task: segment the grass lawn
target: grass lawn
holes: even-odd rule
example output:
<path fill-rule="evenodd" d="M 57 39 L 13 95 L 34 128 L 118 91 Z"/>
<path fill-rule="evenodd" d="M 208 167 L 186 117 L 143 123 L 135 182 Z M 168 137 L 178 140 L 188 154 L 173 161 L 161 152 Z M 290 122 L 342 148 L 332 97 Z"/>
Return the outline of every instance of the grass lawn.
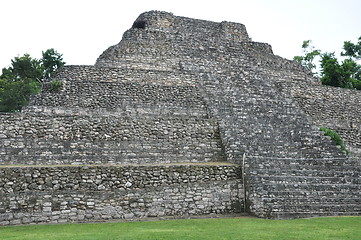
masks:
<path fill-rule="evenodd" d="M 139 240 L 146 239 L 205 239 L 209 240 L 218 239 L 245 239 L 250 240 L 254 239 L 261 240 L 303 239 L 308 240 L 313 239 L 322 240 L 361 239 L 361 217 L 327 217 L 325 218 L 302 219 L 290 220 L 270 220 L 251 218 L 233 218 L 211 219 L 176 220 L 158 221 L 132 222 L 108 223 L 86 224 L 33 225 L 31 226 L 14 226 L 0 227 L 0 239 L 3 240 L 43 240 L 47 239 L 56 240 L 68 240 L 73 239 L 80 240 L 106 240 L 135 239 Z"/>

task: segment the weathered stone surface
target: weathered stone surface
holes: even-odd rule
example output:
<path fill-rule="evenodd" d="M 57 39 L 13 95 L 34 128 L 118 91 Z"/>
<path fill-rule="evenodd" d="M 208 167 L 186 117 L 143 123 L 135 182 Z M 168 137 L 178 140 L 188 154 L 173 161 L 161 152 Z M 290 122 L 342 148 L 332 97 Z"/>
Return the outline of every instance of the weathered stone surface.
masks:
<path fill-rule="evenodd" d="M 328 215 L 361 215 L 360 161 L 348 157 L 327 137 L 319 130 L 319 126 L 325 126 L 341 132 L 354 156 L 360 156 L 360 110 L 361 94 L 355 91 L 321 86 L 311 73 L 298 64 L 274 55 L 270 45 L 251 41 L 243 24 L 224 22 L 218 23 L 175 16 L 171 13 L 152 11 L 141 14 L 119 43 L 108 48 L 97 60 L 95 66 L 66 66 L 53 78 L 63 82 L 64 86 L 60 92 L 53 92 L 49 87 L 51 79 L 44 81 L 42 92 L 32 98 L 29 106 L 20 113 L 0 114 L 0 225 L 49 222 L 53 223 L 176 215 L 189 215 L 246 211 L 261 217 L 274 218 L 304 217 Z M 15 168 L 14 164 L 27 166 Z"/>
<path fill-rule="evenodd" d="M 194 215 L 215 213 L 220 214 L 240 212 L 244 204 L 242 199 L 243 193 L 239 166 L 233 164 L 213 165 L 203 165 L 184 165 L 100 166 L 73 166 L 63 167 L 55 166 L 33 167 L 1 167 L 0 192 L 1 202 L 0 225 L 38 223 L 54 223 L 88 221 L 101 221 L 113 219 L 153 217 L 179 215 Z M 104 187 L 99 189 L 99 185 Z"/>

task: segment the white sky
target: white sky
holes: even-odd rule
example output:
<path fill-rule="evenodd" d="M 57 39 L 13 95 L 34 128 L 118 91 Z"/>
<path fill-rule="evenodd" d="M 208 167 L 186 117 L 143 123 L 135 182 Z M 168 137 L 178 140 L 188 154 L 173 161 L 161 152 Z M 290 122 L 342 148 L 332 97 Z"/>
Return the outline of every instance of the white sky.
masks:
<path fill-rule="evenodd" d="M 295 55 L 301 54 L 301 47 L 303 40 L 311 39 L 316 47 L 324 51 L 340 53 L 345 40 L 356 42 L 361 35 L 361 0 L 224 0 L 220 1 L 200 0 L 182 0 L 178 1 L 164 0 L 129 0 L 125 1 L 117 0 L 63 0 L 59 1 L 45 0 L 0 0 L 0 69 L 9 66 L 12 58 L 28 53 L 33 57 L 41 58 L 41 51 L 52 48 L 63 54 L 64 61 L 69 65 L 93 65 L 100 54 L 110 46 L 119 42 L 125 30 L 129 29 L 137 16 L 143 12 L 151 10 L 159 10 L 171 12 L 175 15 L 201 19 L 219 22 L 224 21 L 231 21 L 245 24 L 250 37 L 255 41 L 268 43 L 272 45 L 274 53 L 291 60 Z"/>

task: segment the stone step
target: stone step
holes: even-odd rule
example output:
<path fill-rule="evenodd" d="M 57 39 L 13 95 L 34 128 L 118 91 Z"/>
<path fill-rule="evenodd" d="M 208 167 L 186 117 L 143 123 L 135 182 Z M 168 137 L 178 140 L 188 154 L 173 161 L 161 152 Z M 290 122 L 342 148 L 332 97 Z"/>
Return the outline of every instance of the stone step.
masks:
<path fill-rule="evenodd" d="M 279 209 L 280 211 L 292 213 L 303 212 L 314 212 L 318 211 L 321 213 L 326 212 L 324 213 L 330 212 L 328 213 L 341 212 L 347 213 L 350 212 L 359 212 L 360 215 L 361 213 L 361 205 L 360 203 L 356 204 L 343 204 L 345 203 L 340 204 L 334 203 L 336 204 L 330 204 L 326 203 L 322 204 L 303 204 L 287 205 L 287 203 L 283 204 L 285 205 L 278 205 L 280 206 L 273 205 L 274 210 Z"/>
<path fill-rule="evenodd" d="M 278 194 L 272 191 L 272 197 L 268 196 L 262 197 L 263 201 L 268 204 L 275 204 L 279 205 L 288 204 L 290 205 L 295 204 L 319 204 L 324 203 L 328 204 L 335 203 L 354 204 L 361 203 L 361 198 L 354 194 L 340 193 L 337 195 L 331 191 L 317 192 L 299 192 L 291 191 L 287 194 L 286 192 L 281 192 Z"/>
<path fill-rule="evenodd" d="M 272 212 L 270 217 L 268 218 L 283 219 L 302 218 L 318 217 L 335 216 L 360 216 L 361 212 L 354 211 L 340 212 L 336 210 L 332 212 L 322 212 L 315 210 L 317 211 L 302 211 L 298 210 L 297 212 L 286 212 L 282 211 Z"/>
<path fill-rule="evenodd" d="M 316 194 L 317 196 L 326 195 L 326 197 L 329 193 L 333 193 L 334 195 L 341 194 L 358 194 L 361 190 L 361 184 L 346 183 L 332 184 L 326 184 L 328 183 L 320 184 L 297 183 L 275 184 L 265 182 L 261 184 L 263 185 L 258 187 L 259 189 L 263 189 L 270 194 L 275 196 L 280 195 L 294 195 L 296 196 L 309 193 L 312 195 L 312 193 Z"/>
<path fill-rule="evenodd" d="M 272 201 L 277 202 L 287 201 L 284 199 L 297 199 L 294 201 L 307 201 L 315 199 L 315 202 L 319 201 L 324 202 L 331 201 L 329 202 L 336 201 L 343 201 L 347 202 L 349 198 L 352 201 L 360 201 L 359 193 L 352 192 L 353 190 L 335 192 L 331 189 L 327 190 L 320 191 L 304 190 L 288 190 L 278 191 L 274 190 L 270 191 L 267 195 L 263 197 L 265 201 L 272 202 Z"/>
<path fill-rule="evenodd" d="M 276 184 L 290 184 L 294 183 L 295 184 L 299 183 L 306 184 L 361 184 L 361 179 L 357 176 L 351 171 L 348 173 L 340 172 L 342 173 L 337 173 L 330 171 L 328 176 L 296 176 L 292 175 L 274 176 L 269 176 L 263 175 L 253 177 L 253 176 L 247 177 L 251 181 L 260 181 L 265 183 Z M 333 172 L 333 176 L 331 176 Z"/>
<path fill-rule="evenodd" d="M 348 166 L 361 167 L 358 160 L 353 159 L 345 157 L 337 158 L 323 158 L 319 159 L 315 158 L 282 158 L 264 157 L 250 156 L 246 156 L 246 162 L 256 169 L 260 168 L 270 170 L 280 170 L 279 166 L 287 166 L 287 168 L 281 168 L 286 171 L 290 170 L 297 169 L 304 166 L 305 170 L 310 169 L 313 167 L 317 168 L 318 166 L 323 167 L 328 167 L 324 169 L 330 168 L 336 168 L 336 169 L 340 166 Z"/>
<path fill-rule="evenodd" d="M 246 173 L 248 177 L 260 180 L 259 177 L 270 177 L 268 178 L 277 177 L 303 177 L 307 178 L 308 177 L 312 178 L 323 177 L 340 177 L 338 178 L 347 177 L 352 177 L 356 178 L 361 176 L 361 167 L 350 164 L 347 164 L 339 166 L 327 166 L 327 168 L 324 166 L 305 166 L 299 165 L 289 166 L 288 169 L 275 169 L 274 167 L 269 169 L 264 167 L 256 169 L 252 168 L 253 169 L 246 169 Z"/>

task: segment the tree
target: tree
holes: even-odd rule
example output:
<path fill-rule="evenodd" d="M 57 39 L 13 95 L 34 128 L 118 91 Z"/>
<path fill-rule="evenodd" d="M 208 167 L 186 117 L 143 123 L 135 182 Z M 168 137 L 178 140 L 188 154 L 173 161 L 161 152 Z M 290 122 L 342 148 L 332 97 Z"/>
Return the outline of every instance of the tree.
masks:
<path fill-rule="evenodd" d="M 343 60 L 341 64 L 338 61 L 333 52 L 331 55 L 330 53 L 322 54 L 321 65 L 322 70 L 321 75 L 320 81 L 321 79 L 322 84 L 327 85 L 338 87 L 347 88 L 352 88 L 356 89 L 361 90 L 361 66 L 357 64 L 357 62 L 350 58 Z"/>
<path fill-rule="evenodd" d="M 342 56 L 346 56 L 353 57 L 357 59 L 361 59 L 361 37 L 359 37 L 358 42 L 359 43 L 355 44 L 350 41 L 345 41 L 343 46 L 344 52 L 341 53 Z"/>
<path fill-rule="evenodd" d="M 361 90 L 361 65 L 357 64 L 357 59 L 361 59 L 361 36 L 358 42 L 359 43 L 355 44 L 349 41 L 345 41 L 343 46 L 344 52 L 341 53 L 342 56 L 347 56 L 348 58 L 343 60 L 340 64 L 334 53 L 323 53 L 319 50 L 314 50 L 314 47 L 310 45 L 311 41 L 310 40 L 304 41 L 302 46 L 304 54 L 304 56 L 295 56 L 294 60 L 300 63 L 308 69 L 312 70 L 316 68 L 316 66 L 313 62 L 316 56 L 321 56 L 320 66 L 321 68 L 321 74 L 316 73 L 316 75 L 319 75 L 321 80 L 322 84 L 336 87 L 349 88 Z"/>
<path fill-rule="evenodd" d="M 3 73 L 0 77 L 9 81 L 9 82 L 18 81 L 28 78 L 40 82 L 43 76 L 43 70 L 40 61 L 35 59 L 31 58 L 29 54 L 24 54 L 24 56 L 20 57 L 16 57 L 10 62 L 12 63 L 10 67 L 6 69 L 3 69 Z"/>
<path fill-rule="evenodd" d="M 361 90 L 361 65 L 357 64 L 358 63 L 351 58 L 347 59 L 345 59 L 342 63 L 342 65 L 343 75 L 347 82 L 347 83 L 345 86 L 345 87 L 350 88 L 354 88 L 360 90 Z"/>
<path fill-rule="evenodd" d="M 25 54 L 24 56 L 20 57 L 15 57 L 11 62 L 11 67 L 2 69 L 2 74 L 0 77 L 0 111 L 5 112 L 12 112 L 21 110 L 22 106 L 26 105 L 28 103 L 30 96 L 36 93 L 40 90 L 42 75 L 43 77 L 43 70 L 41 65 L 39 61 L 35 59 L 31 58 L 29 54 Z"/>
<path fill-rule="evenodd" d="M 39 60 L 31 58 L 29 54 L 25 54 L 21 57 L 15 57 L 11 62 L 11 66 L 7 68 L 2 69 L 2 73 L 0 77 L 0 112 L 11 112 L 20 111 L 22 107 L 27 104 L 31 96 L 39 92 L 41 87 L 41 83 L 44 78 L 51 77 L 59 68 L 65 64 L 62 59 L 62 55 L 58 53 L 53 49 L 49 49 L 43 53 L 43 57 Z"/>
<path fill-rule="evenodd" d="M 27 104 L 31 95 L 38 93 L 41 85 L 37 82 L 27 78 L 20 81 L 9 82 L 3 79 L 0 79 L 0 112 L 13 112 L 21 110 L 21 108 Z"/>
<path fill-rule="evenodd" d="M 52 48 L 53 49 L 49 49 L 44 52 L 42 52 L 42 60 L 41 58 L 42 65 L 44 69 L 44 76 L 45 78 L 49 78 L 53 76 L 56 71 L 63 66 L 64 66 L 65 62 L 63 62 L 62 54 L 60 54 L 55 50 Z"/>
<path fill-rule="evenodd" d="M 308 70 L 313 71 L 316 67 L 316 66 L 313 62 L 315 58 L 321 54 L 320 50 L 315 49 L 315 47 L 311 45 L 312 40 L 305 40 L 307 41 L 303 41 L 302 47 L 304 56 L 296 56 L 292 59 L 297 62 L 298 62 L 303 66 L 307 68 Z"/>
<path fill-rule="evenodd" d="M 321 68 L 322 68 L 321 72 L 321 76 L 323 77 L 319 78 L 324 85 L 328 85 L 336 87 L 344 87 L 345 82 L 344 84 L 342 77 L 342 71 L 341 67 L 333 52 L 332 54 L 328 53 L 322 55 L 321 64 Z"/>

